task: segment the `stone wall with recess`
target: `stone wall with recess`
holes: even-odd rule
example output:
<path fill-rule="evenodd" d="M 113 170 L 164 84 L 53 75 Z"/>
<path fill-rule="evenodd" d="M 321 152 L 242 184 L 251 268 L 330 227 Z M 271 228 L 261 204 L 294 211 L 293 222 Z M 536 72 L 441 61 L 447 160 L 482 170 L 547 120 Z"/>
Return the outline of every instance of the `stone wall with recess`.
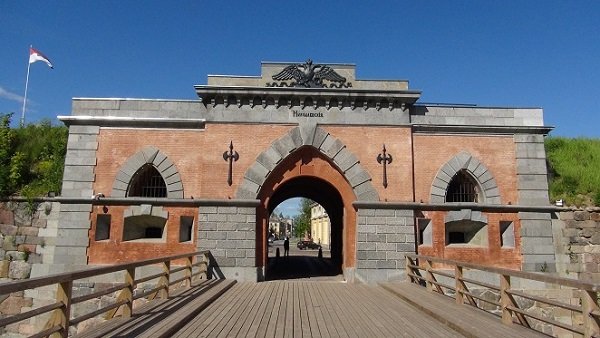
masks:
<path fill-rule="evenodd" d="M 600 283 L 600 208 L 588 208 L 584 209 L 572 209 L 571 211 L 561 212 L 555 215 L 552 220 L 552 226 L 554 238 L 557 261 L 557 271 L 563 276 L 589 282 Z"/>
<path fill-rule="evenodd" d="M 47 252 L 54 243 L 60 207 L 60 203 L 46 202 L 38 203 L 16 202 L 1 202 L 0 207 L 0 283 L 30 278 L 33 268 L 44 264 L 47 259 Z M 8 294 L 0 294 L 0 316 L 17 314 L 36 306 L 37 300 L 25 291 Z M 29 333 L 31 325 L 27 323 L 16 323 L 0 329 L 0 335 L 8 332 L 15 333 Z"/>

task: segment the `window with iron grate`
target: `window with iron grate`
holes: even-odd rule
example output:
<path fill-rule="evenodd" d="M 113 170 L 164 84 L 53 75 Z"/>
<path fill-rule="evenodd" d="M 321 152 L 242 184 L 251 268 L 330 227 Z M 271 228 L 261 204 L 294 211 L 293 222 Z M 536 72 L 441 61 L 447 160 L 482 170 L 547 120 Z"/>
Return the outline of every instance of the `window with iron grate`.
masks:
<path fill-rule="evenodd" d="M 165 181 L 155 167 L 149 163 L 143 166 L 133 175 L 128 192 L 128 197 L 167 197 L 167 191 Z"/>
<path fill-rule="evenodd" d="M 461 170 L 454 176 L 449 184 L 446 194 L 446 202 L 478 202 L 478 186 L 474 179 L 465 170 Z"/>

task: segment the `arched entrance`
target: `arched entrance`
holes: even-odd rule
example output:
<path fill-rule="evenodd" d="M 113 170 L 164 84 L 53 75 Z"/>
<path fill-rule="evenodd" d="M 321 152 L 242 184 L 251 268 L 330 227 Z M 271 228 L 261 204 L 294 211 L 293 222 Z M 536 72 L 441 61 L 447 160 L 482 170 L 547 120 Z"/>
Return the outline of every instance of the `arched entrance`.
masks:
<path fill-rule="evenodd" d="M 258 197 L 260 204 L 257 211 L 257 266 L 262 267 L 266 278 L 269 272 L 266 268 L 268 263 L 267 236 L 269 215 L 278 204 L 291 197 L 306 197 L 322 205 L 328 213 L 331 221 L 331 261 L 333 269 L 339 273 L 343 272 L 346 279 L 352 279 L 351 274 L 355 266 L 356 220 L 356 212 L 352 205 L 356 198 L 352 188 L 341 172 L 332 164 L 330 160 L 315 148 L 311 146 L 303 146 L 298 149 L 281 161 L 266 179 L 259 192 Z"/>
<path fill-rule="evenodd" d="M 294 256 L 285 258 L 267 257 L 266 274 L 266 278 L 270 280 L 275 279 L 300 278 L 324 276 L 334 276 L 342 274 L 344 221 L 344 211 L 342 199 L 338 191 L 332 185 L 320 178 L 309 176 L 300 176 L 287 181 L 278 188 L 269 200 L 267 208 L 269 215 L 273 212 L 274 208 L 282 202 L 290 198 L 297 197 L 307 198 L 321 205 L 326 211 L 330 219 L 331 233 L 330 244 L 327 250 L 328 254 L 320 258 L 313 256 Z M 292 242 L 290 245 L 293 252 L 296 242 Z"/>

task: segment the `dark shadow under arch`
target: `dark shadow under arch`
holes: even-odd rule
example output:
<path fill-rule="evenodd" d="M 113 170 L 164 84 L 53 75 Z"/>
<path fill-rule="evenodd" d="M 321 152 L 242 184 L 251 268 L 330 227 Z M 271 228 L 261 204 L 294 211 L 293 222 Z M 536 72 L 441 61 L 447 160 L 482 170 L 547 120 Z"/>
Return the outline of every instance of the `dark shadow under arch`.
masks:
<path fill-rule="evenodd" d="M 301 264 L 297 264 L 297 257 L 279 258 L 280 262 L 269 262 L 266 273 L 268 279 L 291 278 L 303 278 L 321 276 L 334 276 L 342 273 L 343 251 L 344 215 L 344 207 L 341 195 L 336 188 L 324 180 L 316 177 L 301 176 L 292 179 L 279 186 L 269 199 L 268 208 L 268 213 L 271 214 L 277 205 L 288 199 L 296 197 L 302 197 L 311 199 L 321 205 L 327 212 L 330 218 L 331 230 L 331 246 L 330 244 L 331 255 L 331 259 L 321 258 L 314 258 L 312 263 L 309 262 L 310 267 L 308 268 Z M 285 266 L 276 271 L 269 271 L 274 268 L 276 264 L 285 264 Z M 292 271 L 292 269 L 305 269 L 298 271 Z M 291 247 L 297 243 L 290 243 Z"/>

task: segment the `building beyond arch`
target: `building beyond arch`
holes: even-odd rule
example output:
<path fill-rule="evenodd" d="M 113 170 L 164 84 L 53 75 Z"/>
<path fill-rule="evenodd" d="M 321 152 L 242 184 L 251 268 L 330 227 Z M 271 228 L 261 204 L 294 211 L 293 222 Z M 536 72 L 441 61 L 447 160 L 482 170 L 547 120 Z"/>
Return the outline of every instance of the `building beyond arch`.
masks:
<path fill-rule="evenodd" d="M 338 250 L 346 280 L 376 281 L 403 279 L 404 253 L 418 253 L 530 271 L 552 271 L 555 264 L 550 215 L 538 209 L 549 204 L 543 137 L 552 129 L 544 125 L 541 108 L 509 108 L 419 103 L 421 92 L 410 88 L 407 80 L 363 80 L 356 78 L 355 64 L 318 64 L 338 77 L 308 78 L 309 71 L 295 79 L 282 80 L 279 74 L 295 64 L 274 62 L 262 63 L 260 76 L 209 76 L 206 84 L 194 86 L 198 100 L 110 99 L 74 98 L 72 115 L 58 117 L 70 128 L 62 191 L 63 201 L 55 243 L 48 248 L 55 272 L 85 265 L 127 261 L 210 248 L 223 276 L 248 280 L 265 279 L 267 214 L 272 201 L 296 194 L 317 196 L 322 181 L 328 185 L 325 193 L 336 201 L 332 207 L 338 229 L 332 250 Z M 155 193 L 138 193 L 131 190 L 143 173 L 159 182 L 145 184 Z M 446 198 L 453 179 L 459 180 L 457 198 Z M 301 69 L 309 64 L 296 64 Z"/>

